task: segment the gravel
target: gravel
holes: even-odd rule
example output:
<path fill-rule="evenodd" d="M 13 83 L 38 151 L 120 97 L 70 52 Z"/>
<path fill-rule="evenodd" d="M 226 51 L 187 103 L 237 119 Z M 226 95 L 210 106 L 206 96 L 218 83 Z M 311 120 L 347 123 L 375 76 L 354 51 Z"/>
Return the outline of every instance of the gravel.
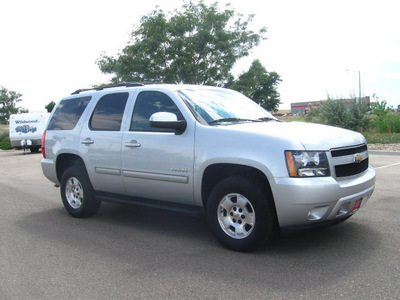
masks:
<path fill-rule="evenodd" d="M 388 151 L 400 151 L 400 143 L 390 144 L 384 144 L 376 143 L 374 144 L 368 144 L 368 149 L 371 150 Z"/>

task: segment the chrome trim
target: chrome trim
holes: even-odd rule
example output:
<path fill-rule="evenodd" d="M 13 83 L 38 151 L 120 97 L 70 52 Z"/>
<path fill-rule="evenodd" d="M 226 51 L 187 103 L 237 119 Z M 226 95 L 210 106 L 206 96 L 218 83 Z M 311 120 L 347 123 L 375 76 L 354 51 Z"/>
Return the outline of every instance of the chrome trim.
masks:
<path fill-rule="evenodd" d="M 350 155 L 334 157 L 331 157 L 331 160 L 334 166 L 339 165 L 351 163 L 354 163 L 355 161 L 355 156 L 354 154 L 350 154 Z M 363 156 L 361 157 L 363 158 L 360 162 L 365 159 L 369 157 L 368 152 L 369 151 L 365 151 L 363 152 L 357 153 Z"/>
<path fill-rule="evenodd" d="M 120 176 L 121 174 L 121 170 L 119 169 L 107 168 L 99 167 L 95 167 L 95 172 L 99 174 L 112 175 Z"/>
<path fill-rule="evenodd" d="M 146 172 L 131 170 L 122 170 L 122 175 L 125 177 L 154 180 L 172 182 L 179 183 L 183 183 L 187 184 L 189 180 L 187 175 L 182 175 L 166 174 L 156 173 Z"/>

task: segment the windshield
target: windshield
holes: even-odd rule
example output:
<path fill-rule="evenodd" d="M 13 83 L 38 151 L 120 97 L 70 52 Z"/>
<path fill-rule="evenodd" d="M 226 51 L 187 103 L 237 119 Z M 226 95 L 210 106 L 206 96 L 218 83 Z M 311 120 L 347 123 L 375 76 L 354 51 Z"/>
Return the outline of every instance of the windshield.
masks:
<path fill-rule="evenodd" d="M 241 122 L 260 122 L 272 120 L 276 120 L 274 117 L 260 106 L 250 99 L 235 91 L 227 89 L 209 88 L 194 88 L 187 88 L 177 91 L 188 104 L 194 112 L 210 125 L 223 125 Z"/>

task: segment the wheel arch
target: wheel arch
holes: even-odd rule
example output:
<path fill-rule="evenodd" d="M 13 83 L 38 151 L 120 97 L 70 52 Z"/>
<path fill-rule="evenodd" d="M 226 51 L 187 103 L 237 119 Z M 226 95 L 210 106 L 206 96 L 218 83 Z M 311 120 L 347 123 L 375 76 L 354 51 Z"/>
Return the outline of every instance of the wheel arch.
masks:
<path fill-rule="evenodd" d="M 56 172 L 58 181 L 61 182 L 61 178 L 64 171 L 68 168 L 74 165 L 80 165 L 84 167 L 86 171 L 86 168 L 85 163 L 81 157 L 77 155 L 69 153 L 66 153 L 58 155 L 56 162 Z"/>
<path fill-rule="evenodd" d="M 274 200 L 270 184 L 268 179 L 266 175 L 260 170 L 256 168 L 244 165 L 228 163 L 217 163 L 219 164 L 214 164 L 207 167 L 204 172 L 202 178 L 201 194 L 204 207 L 206 207 L 208 198 L 212 190 L 218 182 L 225 178 L 233 176 L 242 176 L 257 181 L 267 192 L 271 198 L 273 204 L 276 212 Z"/>

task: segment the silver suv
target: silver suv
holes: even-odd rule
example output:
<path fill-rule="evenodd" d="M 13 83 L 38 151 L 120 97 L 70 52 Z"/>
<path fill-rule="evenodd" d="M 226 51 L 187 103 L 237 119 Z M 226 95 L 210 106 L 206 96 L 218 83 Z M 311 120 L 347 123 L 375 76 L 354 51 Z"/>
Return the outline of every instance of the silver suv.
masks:
<path fill-rule="evenodd" d="M 367 202 L 374 189 L 375 171 L 369 165 L 366 141 L 360 133 L 328 126 L 296 122 L 288 123 L 279 121 L 258 105 L 241 94 L 231 90 L 207 86 L 130 84 L 123 86 L 77 91 L 60 101 L 53 111 L 43 135 L 42 146 L 44 157 L 41 164 L 45 176 L 60 187 L 63 203 L 68 213 L 75 217 L 86 217 L 96 214 L 102 201 L 138 204 L 190 212 L 204 212 L 215 236 L 223 245 L 231 249 L 245 251 L 271 240 L 281 227 L 297 227 L 339 222 L 348 218 Z"/>

